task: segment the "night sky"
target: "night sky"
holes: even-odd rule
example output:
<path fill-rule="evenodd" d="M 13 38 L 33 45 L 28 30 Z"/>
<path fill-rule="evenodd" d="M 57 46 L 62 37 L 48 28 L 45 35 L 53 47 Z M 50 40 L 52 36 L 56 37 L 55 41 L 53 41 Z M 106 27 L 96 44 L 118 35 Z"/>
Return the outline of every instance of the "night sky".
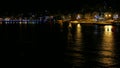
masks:
<path fill-rule="evenodd" d="M 52 10 L 72 10 L 70 9 L 74 10 L 82 8 L 91 7 L 93 8 L 97 6 L 101 6 L 106 5 L 107 7 L 111 7 L 115 8 L 120 7 L 120 5 L 116 3 L 119 3 L 119 0 L 7 0 L 9 1 L 5 0 L 2 2 L 0 2 L 4 4 L 0 4 L 0 6 L 2 6 L 0 11 L 3 12 L 19 12 L 26 11 L 24 12 L 30 11 L 45 10 L 45 9 Z"/>

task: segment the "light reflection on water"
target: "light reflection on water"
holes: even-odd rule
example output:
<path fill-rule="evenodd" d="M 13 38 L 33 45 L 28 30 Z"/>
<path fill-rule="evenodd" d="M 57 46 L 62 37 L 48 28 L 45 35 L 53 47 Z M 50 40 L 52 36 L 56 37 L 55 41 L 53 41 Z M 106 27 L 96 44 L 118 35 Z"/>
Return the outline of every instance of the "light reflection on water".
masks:
<path fill-rule="evenodd" d="M 19 45 L 17 46 L 21 48 L 20 50 L 21 54 L 20 52 L 21 57 L 26 56 L 26 60 L 27 59 L 32 63 L 32 61 L 30 60 L 33 56 L 30 55 L 35 55 L 34 58 L 36 58 L 37 61 L 40 61 L 44 58 L 40 59 L 38 59 L 42 56 L 49 53 L 53 53 L 54 58 L 51 59 L 51 56 L 50 58 L 50 62 L 47 58 L 48 63 L 50 63 L 56 58 L 56 54 L 60 54 L 57 56 L 61 55 L 59 51 L 58 53 L 59 49 L 62 52 L 62 48 L 61 45 L 65 46 L 64 57 L 64 61 L 66 66 L 60 68 L 118 68 L 116 67 L 120 68 L 120 66 L 118 67 L 120 61 L 119 56 L 120 58 L 120 41 L 119 26 L 107 26 L 109 25 L 103 26 L 90 26 L 84 27 L 79 24 L 73 26 L 69 26 L 69 28 L 66 32 L 62 32 L 66 34 L 59 33 L 63 31 L 58 32 L 57 28 L 56 30 L 50 30 L 53 31 L 57 31 L 57 32 L 49 33 L 50 29 L 49 29 L 47 24 L 47 26 L 41 25 L 18 25 L 17 23 L 15 27 L 15 25 L 11 25 L 7 24 L 9 25 L 2 25 L 5 27 L 0 27 L 1 28 L 0 31 L 5 33 L 1 36 L 3 36 L 3 41 L 6 40 L 14 43 L 13 40 L 17 42 L 18 43 L 14 46 Z M 40 41 L 50 42 L 50 39 L 52 42 L 47 46 L 43 46 L 46 45 L 48 44 Z M 49 50 L 49 52 L 47 50 L 47 53 L 41 55 L 42 51 L 43 53 L 44 49 Z M 55 63 L 60 61 L 56 60 Z M 55 45 L 56 46 L 52 46 L 51 44 Z M 24 44 L 25 44 L 25 46 L 21 45 Z M 49 57 L 47 54 L 46 57 Z M 60 48 L 59 47 L 59 43 L 60 44 Z M 31 58 L 28 59 L 28 56 L 29 57 Z M 42 46 L 40 45 L 45 44 Z M 53 42 L 54 40 L 55 42 L 55 43 Z M 53 51 L 50 50 L 54 49 L 53 50 Z M 18 37 L 19 34 L 19 39 Z M 12 37 L 14 36 L 15 38 Z M 19 26 L 19 28 L 17 27 Z M 20 33 L 19 31 L 20 29 Z M 57 41 L 57 45 L 56 43 Z M 55 47 L 55 49 L 53 48 Z M 10 49 L 9 47 L 8 49 Z M 40 55 L 38 55 L 39 53 Z M 58 57 L 57 59 L 59 59 Z M 58 28 L 58 25 L 57 26 Z M 14 33 L 15 32 L 17 33 Z M 54 38 L 55 37 L 57 38 Z M 30 45 L 31 44 L 33 45 Z M 53 64 L 54 66 L 54 63 Z"/>
<path fill-rule="evenodd" d="M 35 48 L 32 54 L 33 56 L 35 52 L 36 54 L 36 56 L 33 58 L 40 57 L 42 56 L 40 55 L 39 57 L 37 54 L 38 54 L 43 51 L 39 51 L 41 48 L 42 50 L 41 46 L 36 46 L 38 45 L 45 44 L 36 39 L 42 39 L 43 42 L 45 38 L 46 43 L 47 42 L 51 40 L 53 45 L 54 43 L 56 45 L 52 47 L 46 46 L 42 46 L 44 48 L 42 49 L 48 48 L 49 51 L 49 49 L 51 50 L 51 48 L 54 50 L 55 51 L 48 53 L 54 53 L 57 49 L 58 51 L 57 47 L 55 50 L 52 48 L 59 46 L 55 46 L 58 45 L 53 42 L 59 39 L 60 43 L 59 41 L 58 43 L 64 46 L 64 41 L 65 43 L 65 54 L 64 58 L 65 64 L 66 66 L 63 68 L 117 68 L 117 64 L 118 66 L 120 63 L 119 64 L 120 58 L 119 60 L 120 54 L 120 46 L 119 48 L 120 42 L 120 38 L 119 40 L 120 35 L 118 31 L 119 31 L 119 29 L 118 27 L 108 26 L 109 25 L 103 26 L 90 26 L 84 27 L 79 24 L 69 27 L 68 31 L 66 31 L 64 37 L 66 38 L 64 39 L 62 39 L 63 35 L 61 35 L 62 33 L 59 35 L 59 31 L 58 33 L 54 32 L 54 34 L 50 35 L 49 36 L 47 31 L 49 31 L 48 25 L 44 27 L 41 27 L 44 25 L 21 25 L 23 24 L 14 26 L 10 25 L 4 25 L 6 26 L 2 29 L 5 30 L 3 37 L 4 36 L 3 40 L 6 40 L 6 38 L 11 42 L 13 40 L 14 40 L 20 44 L 16 44 L 19 45 L 23 50 L 22 52 L 22 49 L 20 55 L 23 56 L 31 56 L 32 48 L 35 44 L 36 44 Z M 28 44 L 25 46 L 21 47 L 21 43 L 22 44 Z M 17 28 L 14 32 L 13 30 L 17 27 Z M 53 37 L 57 37 L 53 40 L 52 40 L 53 38 Z M 18 34 L 20 35 L 18 39 Z M 34 44 L 30 46 L 29 46 L 30 44 Z M 16 34 L 13 33 L 16 31 Z M 66 47 L 66 43 L 67 41 L 67 46 Z M 29 47 L 28 50 L 26 47 Z M 12 37 L 13 35 L 15 38 Z M 6 37 L 7 35 L 9 37 Z M 31 50 L 29 49 L 30 47 L 31 49 Z M 46 55 L 47 57 L 49 56 L 47 55 Z M 39 60 L 40 62 L 41 60 L 41 59 Z M 20 29 L 20 34 L 19 32 Z M 55 53 L 55 55 L 54 56 L 57 54 Z M 117 58 L 116 56 L 117 53 Z M 19 29 L 18 27 L 19 25 Z M 12 38 L 12 40 L 10 39 Z M 67 40 L 65 39 L 67 38 Z M 39 59 L 35 59 L 37 60 Z M 44 32 L 45 31 L 47 32 Z M 45 37 L 42 37 L 43 36 Z M 26 55 L 27 54 L 29 55 Z M 119 68 L 120 66 L 118 67 Z"/>
<path fill-rule="evenodd" d="M 71 29 L 69 30 L 68 37 L 68 49 L 67 47 L 68 51 L 66 54 L 67 56 L 71 56 L 72 57 L 72 61 L 71 59 L 66 59 L 67 61 L 70 60 L 69 62 L 71 62 L 69 63 L 73 65 L 71 66 L 80 66 L 80 62 L 81 63 L 85 62 L 81 60 L 85 59 L 84 58 L 82 54 L 80 53 L 82 50 L 82 45 L 81 47 L 82 42 L 81 29 L 81 25 L 79 24 L 78 23 L 74 29 L 73 31 L 72 29 L 70 26 Z M 75 30 L 75 31 L 74 32 L 74 30 Z M 71 46 L 71 44 L 72 44 L 72 45 Z M 69 52 L 70 51 L 72 52 Z"/>
<path fill-rule="evenodd" d="M 103 66 L 108 67 L 109 67 L 115 64 L 115 62 L 114 55 L 115 57 L 114 53 L 115 55 L 114 50 L 114 39 L 112 30 L 112 26 L 108 25 L 104 26 L 104 32 L 103 33 L 101 45 L 99 53 L 100 59 L 99 57 L 99 62 L 102 63 Z"/>
<path fill-rule="evenodd" d="M 65 59 L 66 63 L 68 63 L 69 68 L 81 68 L 85 67 L 92 68 L 117 68 L 117 61 L 115 57 L 116 57 L 115 48 L 115 44 L 114 40 L 115 41 L 113 29 L 113 26 L 109 25 L 101 26 L 96 26 L 101 28 L 97 30 L 99 31 L 97 31 L 95 28 L 95 31 L 90 29 L 89 31 L 89 28 L 94 28 L 94 26 L 89 27 L 88 26 L 86 31 L 85 28 L 80 28 L 84 26 L 82 26 L 79 24 L 76 25 L 76 30 L 75 28 L 71 28 L 69 31 L 68 36 L 68 45 L 66 53 L 67 58 Z M 96 33 L 95 33 L 96 31 L 98 32 Z M 73 31 L 71 30 L 74 29 Z"/>

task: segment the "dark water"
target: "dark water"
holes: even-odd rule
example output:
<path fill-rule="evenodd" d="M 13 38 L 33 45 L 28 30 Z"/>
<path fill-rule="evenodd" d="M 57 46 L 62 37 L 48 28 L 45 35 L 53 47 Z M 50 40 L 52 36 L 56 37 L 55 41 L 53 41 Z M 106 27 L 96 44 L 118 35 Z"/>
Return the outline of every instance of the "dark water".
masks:
<path fill-rule="evenodd" d="M 1 63 L 5 63 L 5 66 L 20 68 L 66 68 L 119 68 L 120 62 L 120 26 L 113 26 L 109 25 L 103 26 L 82 26 L 79 24 L 72 26 L 73 27 L 70 26 L 67 28 L 62 27 L 58 24 L 53 25 L 47 24 L 31 24 L 25 25 L 27 24 L 22 25 L 18 24 L 6 24 L 8 25 L 3 24 L 1 25 L 0 25 L 1 45 L 1 54 L 3 62 Z"/>
<path fill-rule="evenodd" d="M 63 59 L 63 44 L 64 46 L 63 34 L 59 28 L 60 28 L 58 24 L 53 25 L 47 24 L 15 24 L 4 24 L 0 25 L 1 43 L 1 54 L 3 62 L 1 63 L 5 64 L 4 66 L 19 68 L 47 68 L 54 67 L 62 65 L 58 63 L 62 62 L 61 61 L 63 62 L 63 60 L 59 60 L 62 58 L 60 57 L 61 55 Z"/>

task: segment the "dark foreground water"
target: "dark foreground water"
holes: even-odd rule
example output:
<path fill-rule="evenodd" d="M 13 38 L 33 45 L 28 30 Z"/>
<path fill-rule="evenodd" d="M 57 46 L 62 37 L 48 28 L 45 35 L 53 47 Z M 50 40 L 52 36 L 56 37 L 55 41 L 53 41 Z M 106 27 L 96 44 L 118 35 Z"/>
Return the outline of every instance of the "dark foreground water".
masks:
<path fill-rule="evenodd" d="M 60 27 L 60 25 L 56 24 L 55 25 L 45 24 L 33 24 L 25 25 L 27 24 L 22 25 L 18 24 L 6 24 L 8 25 L 3 24 L 1 26 L 0 24 L 0 29 L 1 49 L 2 63 L 5 64 L 4 66 L 19 68 L 119 68 L 120 66 L 120 26 L 113 26 L 109 25 L 101 26 L 93 25 L 95 26 L 82 26 L 79 24 L 73 26 L 69 26 L 69 28 Z"/>

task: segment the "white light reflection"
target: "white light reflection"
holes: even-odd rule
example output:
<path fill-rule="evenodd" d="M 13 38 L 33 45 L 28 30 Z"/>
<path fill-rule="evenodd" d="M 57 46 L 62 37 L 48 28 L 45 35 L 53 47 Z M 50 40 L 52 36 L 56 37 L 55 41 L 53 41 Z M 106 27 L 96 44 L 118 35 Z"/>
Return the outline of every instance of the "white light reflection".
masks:
<path fill-rule="evenodd" d="M 112 26 L 110 25 L 106 25 L 105 27 L 104 25 L 104 30 L 105 30 L 102 37 L 102 43 L 100 47 L 99 56 L 100 54 L 99 62 L 103 64 L 103 66 L 108 67 L 109 67 L 115 64 L 115 59 L 113 57 L 115 56 L 114 49 L 114 39 L 112 30 Z"/>
<path fill-rule="evenodd" d="M 79 45 L 80 45 L 82 36 L 81 35 L 81 25 L 79 24 L 77 24 L 76 37 L 76 44 Z"/>
<path fill-rule="evenodd" d="M 75 44 L 73 48 L 73 50 L 78 52 L 83 50 L 81 45 L 82 43 L 82 39 L 81 26 L 80 24 L 77 24 L 76 28 L 75 39 L 74 45 Z M 74 56 L 75 59 L 72 60 L 73 66 L 78 67 L 80 66 L 80 63 L 84 63 L 85 62 L 81 60 L 84 59 L 83 55 L 81 53 L 77 53 L 75 52 L 71 55 Z M 78 60 L 78 58 L 79 58 L 79 59 Z"/>
<path fill-rule="evenodd" d="M 72 26 L 70 22 L 68 27 L 71 28 Z"/>
<path fill-rule="evenodd" d="M 80 30 L 80 26 L 81 28 L 80 24 L 77 24 L 77 29 Z"/>
<path fill-rule="evenodd" d="M 74 68 L 75 67 L 79 67 L 80 65 L 81 64 L 85 62 L 81 60 L 85 59 L 84 58 L 82 54 L 80 53 L 79 52 L 83 50 L 82 47 L 82 39 L 81 26 L 80 24 L 76 24 L 76 29 L 73 33 L 73 30 L 71 33 L 71 30 L 68 34 L 68 49 L 72 51 L 76 51 L 74 52 L 70 52 L 68 56 L 71 56 L 75 59 L 71 59 L 70 65 L 71 64 L 72 64 Z M 72 30 L 72 27 L 71 28 Z M 71 44 L 71 42 L 72 42 L 72 43 Z"/>
<path fill-rule="evenodd" d="M 104 25 L 105 32 L 112 32 L 112 26 L 110 25 L 106 25 L 105 27 Z"/>

